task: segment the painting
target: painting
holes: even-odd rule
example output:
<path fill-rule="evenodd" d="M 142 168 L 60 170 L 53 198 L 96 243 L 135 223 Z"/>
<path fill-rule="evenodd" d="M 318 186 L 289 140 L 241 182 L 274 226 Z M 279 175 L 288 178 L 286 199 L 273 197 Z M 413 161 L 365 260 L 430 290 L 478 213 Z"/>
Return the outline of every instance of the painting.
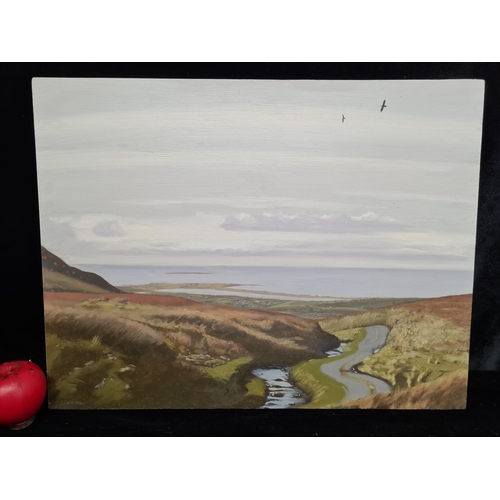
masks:
<path fill-rule="evenodd" d="M 33 78 L 33 98 L 41 235 L 49 404 L 51 409 L 463 409 L 466 402 L 484 88 L 483 80 L 294 80 Z"/>

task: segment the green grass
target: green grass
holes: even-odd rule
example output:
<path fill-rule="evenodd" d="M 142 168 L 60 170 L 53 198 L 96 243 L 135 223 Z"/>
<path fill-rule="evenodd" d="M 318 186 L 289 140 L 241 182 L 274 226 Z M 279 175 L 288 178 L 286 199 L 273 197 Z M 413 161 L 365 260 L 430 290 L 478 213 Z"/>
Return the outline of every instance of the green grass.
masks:
<path fill-rule="evenodd" d="M 365 359 L 360 368 L 363 372 L 386 380 L 398 389 L 408 389 L 420 383 L 433 381 L 442 376 L 458 370 L 466 370 L 468 365 L 468 353 L 445 353 L 441 351 L 433 350 L 422 351 L 414 349 L 410 350 L 385 346 L 381 351 Z"/>
<path fill-rule="evenodd" d="M 252 361 L 252 357 L 242 357 L 230 361 L 224 364 L 213 367 L 206 368 L 206 374 L 211 378 L 225 381 L 229 381 L 232 375 L 238 370 L 240 366 L 247 364 Z"/>
<path fill-rule="evenodd" d="M 49 397 L 58 407 L 72 405 L 75 400 L 80 404 L 92 407 L 114 407 L 122 401 L 130 397 L 126 376 L 119 371 L 125 366 L 124 356 L 116 352 L 107 356 L 103 352 L 111 352 L 105 346 L 101 345 L 99 337 L 96 336 L 90 340 L 81 339 L 71 340 L 60 338 L 52 333 L 48 332 L 46 337 L 47 341 L 47 362 L 49 369 L 48 375 L 51 382 L 49 389 Z"/>
<path fill-rule="evenodd" d="M 312 399 L 309 403 L 300 407 L 306 409 L 312 409 L 333 408 L 340 405 L 347 394 L 347 391 L 344 385 L 325 374 L 321 370 L 322 365 L 345 358 L 357 351 L 362 340 L 366 337 L 367 333 L 365 328 L 357 328 L 357 334 L 352 342 L 344 347 L 344 351 L 341 355 L 334 358 L 327 358 L 312 360 L 294 366 L 291 371 L 291 374 L 298 386 L 306 392 Z"/>
<path fill-rule="evenodd" d="M 266 388 L 265 384 L 263 380 L 257 377 L 255 377 L 246 384 L 247 396 L 253 396 L 264 397 L 266 393 Z"/>
<path fill-rule="evenodd" d="M 361 332 L 365 328 L 351 328 L 345 330 L 337 331 L 333 334 L 342 342 L 350 342 L 354 340 Z"/>
<path fill-rule="evenodd" d="M 59 391 L 59 400 L 70 400 L 74 399 L 77 393 L 83 394 L 98 407 L 112 407 L 114 403 L 118 403 L 128 396 L 126 389 L 127 384 L 120 377 L 118 364 L 112 360 L 102 359 L 91 365 L 70 373 L 56 381 L 55 389 Z M 98 384 L 102 384 L 102 387 L 95 388 Z"/>

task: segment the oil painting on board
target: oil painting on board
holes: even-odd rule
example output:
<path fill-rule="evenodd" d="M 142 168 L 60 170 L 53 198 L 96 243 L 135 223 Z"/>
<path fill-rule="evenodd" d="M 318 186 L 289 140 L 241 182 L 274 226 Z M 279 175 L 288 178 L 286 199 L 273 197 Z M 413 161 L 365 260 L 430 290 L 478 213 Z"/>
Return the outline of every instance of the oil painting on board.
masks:
<path fill-rule="evenodd" d="M 484 86 L 481 80 L 390 80 L 372 81 L 34 78 L 33 93 L 42 251 L 45 323 L 50 409 L 138 408 L 393 409 L 465 409 L 466 400 Z"/>

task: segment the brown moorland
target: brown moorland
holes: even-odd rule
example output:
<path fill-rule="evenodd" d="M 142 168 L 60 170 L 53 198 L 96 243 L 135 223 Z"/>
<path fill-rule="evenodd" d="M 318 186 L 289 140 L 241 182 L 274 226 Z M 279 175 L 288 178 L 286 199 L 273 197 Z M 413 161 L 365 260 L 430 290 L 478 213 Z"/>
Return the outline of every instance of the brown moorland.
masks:
<path fill-rule="evenodd" d="M 144 294 L 109 293 L 103 294 L 45 292 L 48 359 L 57 359 L 49 367 L 49 376 L 58 379 L 51 396 L 56 407 L 68 407 L 57 402 L 76 399 L 70 395 L 78 394 L 85 407 L 254 407 L 262 402 L 262 397 L 248 397 L 243 388 L 251 381 L 251 367 L 274 363 L 291 365 L 306 359 L 318 358 L 337 339 L 329 335 L 342 330 L 375 324 L 386 324 L 391 330 L 385 347 L 365 360 L 357 370 L 388 380 L 394 387 L 393 393 L 345 402 L 343 408 L 463 408 L 465 403 L 472 295 L 462 295 L 420 300 L 316 321 L 279 313 L 196 302 L 186 298 Z M 207 374 L 211 368 L 226 364 L 243 364 L 226 381 L 210 379 Z M 97 364 L 79 369 L 77 382 L 71 366 L 84 364 L 82 358 L 100 350 L 105 353 Z M 121 384 L 118 391 L 110 391 L 113 386 L 109 379 Z M 110 351 L 116 362 L 110 364 Z M 107 375 L 106 387 L 100 387 Z M 128 370 L 129 363 L 136 368 Z"/>
<path fill-rule="evenodd" d="M 245 389 L 252 380 L 251 367 L 273 364 L 291 365 L 307 359 L 322 357 L 324 351 L 339 346 L 339 339 L 321 329 L 316 321 L 299 318 L 290 315 L 204 304 L 181 298 L 136 294 L 46 293 L 45 297 L 48 373 L 50 383 L 49 400 L 52 407 L 110 408 L 168 408 L 255 407 L 262 403 L 263 392 L 258 398 L 249 395 Z M 229 373 L 229 367 L 238 367 L 230 376 L 214 379 L 210 368 L 221 366 L 220 373 Z"/>

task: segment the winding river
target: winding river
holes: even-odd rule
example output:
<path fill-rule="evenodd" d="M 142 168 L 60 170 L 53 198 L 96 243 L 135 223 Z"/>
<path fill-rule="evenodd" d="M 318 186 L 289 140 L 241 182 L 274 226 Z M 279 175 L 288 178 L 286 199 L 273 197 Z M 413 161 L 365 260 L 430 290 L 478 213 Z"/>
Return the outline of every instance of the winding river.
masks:
<path fill-rule="evenodd" d="M 390 392 L 391 386 L 385 381 L 369 375 L 357 372 L 355 367 L 361 363 L 366 357 L 374 353 L 384 346 L 388 336 L 389 330 L 386 326 L 378 325 L 366 327 L 366 336 L 360 344 L 358 350 L 351 355 L 338 360 L 322 365 L 321 371 L 332 378 L 343 384 L 347 390 L 347 394 L 344 400 L 353 399 L 358 399 L 376 393 L 385 393 Z"/>
<path fill-rule="evenodd" d="M 368 356 L 376 352 L 384 346 L 390 329 L 385 326 L 379 325 L 366 326 L 366 336 L 360 343 L 357 351 L 346 357 L 326 363 L 321 366 L 322 372 L 340 383 L 346 388 L 347 394 L 344 400 L 357 399 L 376 393 L 385 393 L 390 392 L 392 386 L 384 380 L 365 374 L 356 371 L 356 367 Z M 266 402 L 261 408 L 277 409 L 296 408 L 307 402 L 307 396 L 303 391 L 291 383 L 289 379 L 289 367 L 276 367 L 260 368 L 251 371 L 254 375 L 262 379 L 266 384 L 268 391 Z M 340 348 L 326 353 L 330 358 L 342 354 L 343 343 Z"/>

